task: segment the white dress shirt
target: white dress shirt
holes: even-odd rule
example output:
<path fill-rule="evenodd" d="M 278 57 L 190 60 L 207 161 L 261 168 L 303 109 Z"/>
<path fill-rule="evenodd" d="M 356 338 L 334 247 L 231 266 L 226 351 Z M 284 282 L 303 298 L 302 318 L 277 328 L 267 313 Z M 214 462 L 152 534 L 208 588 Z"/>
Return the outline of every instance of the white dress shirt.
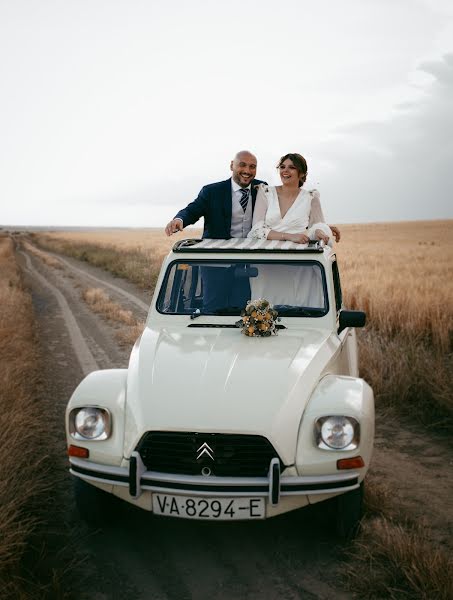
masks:
<path fill-rule="evenodd" d="M 232 212 L 230 233 L 231 237 L 246 238 L 252 226 L 252 205 L 251 184 L 246 188 L 241 188 L 233 179 L 231 180 L 232 186 Z M 245 212 L 240 204 L 240 200 L 242 196 L 241 191 L 243 189 L 248 189 L 249 191 L 248 203 Z"/>

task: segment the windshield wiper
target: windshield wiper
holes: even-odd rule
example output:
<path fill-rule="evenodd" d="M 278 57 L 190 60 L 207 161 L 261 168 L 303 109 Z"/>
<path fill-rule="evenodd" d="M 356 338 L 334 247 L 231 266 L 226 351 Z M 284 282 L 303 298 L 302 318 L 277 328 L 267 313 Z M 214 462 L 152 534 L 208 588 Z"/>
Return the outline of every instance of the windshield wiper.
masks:
<path fill-rule="evenodd" d="M 319 316 L 323 313 L 323 309 L 315 308 L 306 308 L 294 306 L 284 305 L 277 305 L 273 307 L 278 311 L 278 316 L 290 316 L 311 317 L 315 317 Z"/>
<path fill-rule="evenodd" d="M 192 320 L 193 320 L 202 315 L 208 313 L 205 313 L 198 308 L 194 310 L 195 311 L 191 313 L 190 318 Z"/>
<path fill-rule="evenodd" d="M 236 316 L 240 315 L 242 309 L 239 307 L 221 307 L 223 308 L 216 309 L 214 313 L 216 315 L 227 316 L 231 315 Z"/>
<path fill-rule="evenodd" d="M 204 311 L 198 308 L 193 311 L 190 316 L 191 320 L 195 319 L 200 316 L 204 315 L 219 316 L 230 316 L 228 315 L 236 316 L 240 315 L 241 309 L 240 307 L 224 307 L 211 311 Z"/>

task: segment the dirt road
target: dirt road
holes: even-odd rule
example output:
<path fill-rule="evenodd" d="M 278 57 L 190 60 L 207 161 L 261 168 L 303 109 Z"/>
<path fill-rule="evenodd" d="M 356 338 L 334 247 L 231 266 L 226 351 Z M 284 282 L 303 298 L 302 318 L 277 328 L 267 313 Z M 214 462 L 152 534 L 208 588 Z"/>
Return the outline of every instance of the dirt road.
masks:
<path fill-rule="evenodd" d="M 189 522 L 177 519 L 159 518 L 128 506 L 119 507 L 118 522 L 103 531 L 91 532 L 77 516 L 72 496 L 72 484 L 65 454 L 64 409 L 70 395 L 85 374 L 97 368 L 126 367 L 130 348 L 120 347 L 115 336 L 119 326 L 113 325 L 91 311 L 81 298 L 81 291 L 89 287 L 101 287 L 116 301 L 143 320 L 151 298 L 132 285 L 91 266 L 66 258 L 60 260 L 61 268 L 49 267 L 33 254 L 20 251 L 19 258 L 32 293 L 45 363 L 46 390 L 55 400 L 55 453 L 61 484 L 55 493 L 52 509 L 55 513 L 54 545 L 64 544 L 67 552 L 55 553 L 55 560 L 65 561 L 69 553 L 74 559 L 62 584 L 64 593 L 71 591 L 73 598 L 90 600 L 125 599 L 131 600 L 238 599 L 341 599 L 354 597 L 339 587 L 338 580 L 343 550 L 325 522 L 321 505 L 262 522 L 230 524 Z M 452 454 L 444 444 L 391 423 L 379 425 L 374 463 L 375 474 L 404 495 L 403 509 L 410 511 L 415 519 L 428 516 L 435 540 L 440 544 L 449 544 L 452 536 L 451 476 Z"/>

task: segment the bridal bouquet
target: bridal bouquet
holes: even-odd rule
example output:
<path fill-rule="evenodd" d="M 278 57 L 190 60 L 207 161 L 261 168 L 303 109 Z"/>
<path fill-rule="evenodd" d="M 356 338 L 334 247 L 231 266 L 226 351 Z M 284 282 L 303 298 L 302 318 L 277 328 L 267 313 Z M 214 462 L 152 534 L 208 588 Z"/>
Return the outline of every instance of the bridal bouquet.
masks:
<path fill-rule="evenodd" d="M 272 334 L 277 335 L 276 321 L 278 317 L 278 313 L 266 299 L 259 299 L 257 300 L 250 300 L 247 304 L 245 308 L 241 313 L 241 320 L 236 322 L 236 326 L 242 328 L 242 333 L 247 336 L 254 337 L 267 337 Z"/>

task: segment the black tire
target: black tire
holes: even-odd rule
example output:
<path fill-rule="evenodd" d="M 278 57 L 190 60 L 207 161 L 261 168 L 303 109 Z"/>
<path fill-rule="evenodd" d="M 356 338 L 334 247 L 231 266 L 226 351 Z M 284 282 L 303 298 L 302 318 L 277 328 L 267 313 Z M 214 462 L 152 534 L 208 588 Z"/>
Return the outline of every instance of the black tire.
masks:
<path fill-rule="evenodd" d="M 80 478 L 76 477 L 74 483 L 74 490 L 76 506 L 80 516 L 86 523 L 92 527 L 99 528 L 107 525 L 111 518 L 113 510 L 113 506 L 115 499 L 112 495 L 94 486 Z"/>
<path fill-rule="evenodd" d="M 345 493 L 336 498 L 336 530 L 339 537 L 345 540 L 349 540 L 355 537 L 358 532 L 361 519 L 363 515 L 363 506 L 364 484 L 362 481 L 359 488 Z"/>

